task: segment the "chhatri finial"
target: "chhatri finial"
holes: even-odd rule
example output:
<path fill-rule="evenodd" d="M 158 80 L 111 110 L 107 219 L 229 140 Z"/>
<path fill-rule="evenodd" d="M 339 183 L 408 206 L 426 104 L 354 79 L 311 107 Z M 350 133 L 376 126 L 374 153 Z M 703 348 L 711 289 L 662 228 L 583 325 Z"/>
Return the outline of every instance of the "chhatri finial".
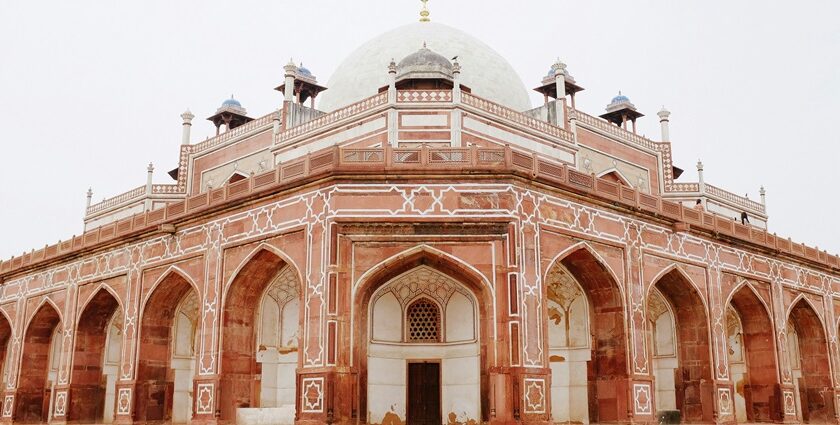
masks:
<path fill-rule="evenodd" d="M 429 14 L 430 16 L 430 14 L 428 10 L 427 5 L 428 0 L 421 0 L 423 7 L 420 13 L 420 17 L 419 21 L 422 22 L 430 22 Z"/>

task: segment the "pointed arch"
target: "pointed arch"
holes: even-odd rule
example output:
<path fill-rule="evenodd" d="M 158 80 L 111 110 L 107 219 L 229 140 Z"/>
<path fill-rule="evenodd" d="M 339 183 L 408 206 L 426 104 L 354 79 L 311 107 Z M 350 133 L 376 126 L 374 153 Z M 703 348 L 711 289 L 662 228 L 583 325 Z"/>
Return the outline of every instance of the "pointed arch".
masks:
<path fill-rule="evenodd" d="M 790 323 L 790 318 L 793 310 L 801 301 L 807 304 L 816 316 L 823 327 L 823 331 L 827 331 L 823 322 L 823 317 L 820 313 L 821 308 L 819 306 L 815 305 L 813 301 L 803 293 L 799 293 L 788 306 L 785 313 L 786 320 L 786 324 Z"/>
<path fill-rule="evenodd" d="M 587 419 L 592 422 L 602 422 L 619 420 L 626 417 L 627 413 L 618 407 L 622 405 L 612 385 L 629 378 L 629 361 L 625 297 L 617 276 L 607 265 L 603 258 L 587 243 L 581 242 L 564 250 L 553 259 L 544 276 L 544 299 L 552 301 L 557 290 L 553 289 L 559 282 L 571 276 L 583 292 L 588 317 L 583 320 L 588 321 L 589 333 L 590 360 L 586 364 L 587 393 L 589 409 L 587 418 L 564 418 L 554 417 L 555 422 L 570 420 L 579 421 Z M 545 317 L 549 317 L 548 312 L 549 302 L 545 302 Z"/>
<path fill-rule="evenodd" d="M 746 287 L 755 297 L 760 303 L 764 309 L 764 312 L 770 317 L 772 317 L 772 312 L 771 308 L 749 280 L 741 278 L 738 283 L 730 292 L 728 296 L 724 305 L 728 305 L 731 304 L 732 300 L 737 293 Z"/>
<path fill-rule="evenodd" d="M 730 294 L 725 306 L 731 306 L 740 321 L 745 364 L 743 382 L 735 382 L 736 391 L 743 399 L 747 421 L 752 422 L 767 422 L 775 420 L 783 410 L 782 402 L 774 394 L 774 390 L 780 381 L 774 328 L 771 313 L 763 299 L 745 278 Z M 734 374 L 734 368 L 730 367 Z"/>
<path fill-rule="evenodd" d="M 261 373 L 261 366 L 257 359 L 257 343 L 259 332 L 259 307 L 267 289 L 279 274 L 288 267 L 292 270 L 297 281 L 299 297 L 304 295 L 302 275 L 289 256 L 280 250 L 266 243 L 261 243 L 250 252 L 235 268 L 223 291 L 221 316 L 220 361 L 219 369 L 222 383 L 218 404 L 222 420 L 235 421 L 237 408 L 261 407 L 261 392 L 254 389 L 253 376 Z M 298 329 L 302 328 L 302 315 L 297 315 Z"/>
<path fill-rule="evenodd" d="M 169 421 L 172 416 L 173 404 L 166 394 L 172 394 L 174 386 L 174 375 L 171 371 L 172 331 L 177 309 L 183 299 L 191 293 L 201 296 L 197 286 L 187 273 L 173 265 L 168 268 L 151 286 L 141 304 L 137 350 L 135 404 L 135 418 L 139 421 Z"/>
<path fill-rule="evenodd" d="M 85 300 L 82 304 L 78 306 L 77 310 L 80 312 L 84 312 L 88 305 L 93 299 L 95 296 L 99 295 L 100 292 L 105 291 L 112 296 L 117 303 L 120 310 L 124 309 L 123 308 L 121 297 L 111 286 L 104 282 L 101 282 L 96 289 L 92 291 L 92 295 Z M 78 323 L 76 323 L 76 328 L 78 328 Z"/>
<path fill-rule="evenodd" d="M 708 309 L 706 302 L 697 286 L 679 266 L 672 264 L 657 275 L 652 284 L 671 305 L 672 310 L 676 312 L 676 321 L 678 353 L 678 364 L 675 384 L 677 409 L 681 411 L 682 418 L 688 421 L 711 421 L 712 406 L 705 405 L 713 399 L 712 389 L 709 384 L 712 380 L 712 363 Z M 649 287 L 647 293 L 649 298 L 651 292 Z"/>
<path fill-rule="evenodd" d="M 249 178 L 249 176 L 241 171 L 237 171 L 235 170 L 226 178 L 225 179 L 225 184 L 229 184 L 237 182 Z"/>
<path fill-rule="evenodd" d="M 152 296 L 157 290 L 160 285 L 172 279 L 181 280 L 189 285 L 196 293 L 201 294 L 200 288 L 193 278 L 186 271 L 175 265 L 170 265 L 155 281 L 141 300 L 140 305 L 141 319 Z"/>
<path fill-rule="evenodd" d="M 624 299 L 624 287 L 620 284 L 622 281 L 618 275 L 609 265 L 602 255 L 595 250 L 590 244 L 585 241 L 581 241 L 565 249 L 556 255 L 549 264 L 549 267 L 547 268 L 543 277 L 543 281 L 544 281 L 552 267 L 558 262 L 562 262 L 565 258 L 579 250 L 584 249 L 592 256 L 593 256 L 604 270 L 609 273 L 612 280 L 618 284 L 618 289 L 621 291 L 622 299 Z"/>
<path fill-rule="evenodd" d="M 7 373 L 10 365 L 7 364 L 8 356 L 9 341 L 11 341 L 14 333 L 12 323 L 4 309 L 0 308 L 0 375 L 1 373 L 0 383 L 2 383 L 2 388 L 6 388 Z"/>
<path fill-rule="evenodd" d="M 609 180 L 615 181 L 615 182 L 628 187 L 633 187 L 628 178 L 627 178 L 616 168 L 614 167 L 609 169 L 605 170 L 597 175 L 597 177 L 602 178 Z"/>
<path fill-rule="evenodd" d="M 793 326 L 798 340 L 802 376 L 797 384 L 799 390 L 802 419 L 807 423 L 826 423 L 834 420 L 834 398 L 826 394 L 832 393 L 832 385 L 829 358 L 828 359 L 829 348 L 826 337 L 827 333 L 823 322 L 816 309 L 807 297 L 800 295 L 792 304 L 787 317 L 788 324 Z"/>
<path fill-rule="evenodd" d="M 29 317 L 24 327 L 23 334 L 25 335 L 28 331 L 29 326 L 30 326 L 38 313 L 47 305 L 48 305 L 54 310 L 58 317 L 58 322 L 63 322 L 63 315 L 60 309 L 54 301 L 47 296 L 44 296 L 38 304 L 33 310 L 34 313 Z"/>
<path fill-rule="evenodd" d="M 474 342 L 476 350 L 475 360 L 478 365 L 478 376 L 475 383 L 479 394 L 488 394 L 489 368 L 494 365 L 499 348 L 491 342 L 497 339 L 494 319 L 496 302 L 490 282 L 481 272 L 457 257 L 425 244 L 421 244 L 400 252 L 381 261 L 356 278 L 351 294 L 350 365 L 359 371 L 360 383 L 358 394 L 358 411 L 367 412 L 374 408 L 372 401 L 368 401 L 368 392 L 374 384 L 368 383 L 371 325 L 370 320 L 371 300 L 377 290 L 405 273 L 422 266 L 426 266 L 454 281 L 468 290 L 476 301 L 478 341 Z M 477 414 L 486 420 L 490 412 L 488 397 L 482 396 L 476 403 Z"/>
<path fill-rule="evenodd" d="M 221 303 L 224 305 L 233 282 L 242 275 L 242 271 L 247 265 L 251 264 L 256 256 L 264 252 L 266 252 L 276 257 L 285 265 L 289 266 L 294 273 L 298 281 L 302 285 L 304 281 L 302 273 L 290 256 L 281 250 L 267 243 L 263 242 L 251 250 L 239 263 L 235 268 L 226 282 L 223 290 Z"/>
<path fill-rule="evenodd" d="M 352 297 L 353 301 L 370 288 L 363 288 L 373 282 L 384 282 L 419 264 L 425 264 L 437 270 L 456 277 L 460 277 L 466 279 L 473 284 L 477 284 L 482 288 L 469 288 L 473 290 L 488 291 L 492 294 L 493 285 L 482 273 L 473 266 L 450 254 L 426 244 L 421 244 L 391 256 L 379 262 L 355 279 Z M 442 270 L 434 266 L 442 266 Z M 351 305 L 355 305 L 354 301 Z"/>
<path fill-rule="evenodd" d="M 70 405 L 68 411 L 68 421 L 101 422 L 104 416 L 105 402 L 105 377 L 103 373 L 103 363 L 109 324 L 117 311 L 121 309 L 121 305 L 117 296 L 109 286 L 101 284 L 81 307 L 76 325 L 74 347 L 72 355 L 72 369 L 70 379 Z"/>
<path fill-rule="evenodd" d="M 51 354 L 55 332 L 61 324 L 61 314 L 54 302 L 45 296 L 36 309 L 25 329 L 22 355 L 18 381 L 18 390 L 15 398 L 14 421 L 19 422 L 43 422 L 48 418 L 49 404 L 46 396 L 50 387 L 49 377 Z"/>

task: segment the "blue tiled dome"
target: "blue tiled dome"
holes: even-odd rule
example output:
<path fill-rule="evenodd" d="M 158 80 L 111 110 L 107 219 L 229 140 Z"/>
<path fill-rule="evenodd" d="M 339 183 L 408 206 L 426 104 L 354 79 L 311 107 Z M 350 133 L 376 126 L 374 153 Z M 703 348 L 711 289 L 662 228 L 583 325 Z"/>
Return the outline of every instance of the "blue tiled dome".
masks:
<path fill-rule="evenodd" d="M 628 97 L 621 94 L 621 92 L 619 92 L 619 94 L 612 99 L 611 103 L 629 102 L 630 101 Z"/>
<path fill-rule="evenodd" d="M 242 106 L 240 102 L 232 97 L 231 98 L 224 101 L 222 105 L 223 107 L 226 106 L 230 106 L 237 107 L 241 108 Z"/>
<path fill-rule="evenodd" d="M 304 67 L 302 63 L 300 67 L 299 65 L 297 72 L 298 72 L 298 74 L 305 76 L 312 77 L 312 75 L 311 71 Z"/>
<path fill-rule="evenodd" d="M 555 70 L 554 68 L 550 68 L 546 75 L 546 77 L 553 77 L 555 74 Z"/>

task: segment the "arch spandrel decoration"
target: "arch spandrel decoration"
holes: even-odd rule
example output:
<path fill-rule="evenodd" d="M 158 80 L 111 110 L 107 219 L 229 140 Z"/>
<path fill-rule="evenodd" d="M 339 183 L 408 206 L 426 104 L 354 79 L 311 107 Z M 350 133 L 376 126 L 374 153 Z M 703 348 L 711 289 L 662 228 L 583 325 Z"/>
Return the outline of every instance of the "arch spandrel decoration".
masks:
<path fill-rule="evenodd" d="M 401 341 L 388 341 L 391 342 L 458 342 L 447 340 L 448 331 L 447 326 L 447 309 L 450 301 L 456 293 L 464 296 L 469 303 L 472 316 L 470 321 L 473 325 L 468 340 L 474 340 L 476 333 L 476 306 L 475 296 L 466 288 L 452 278 L 428 266 L 421 265 L 395 277 L 377 290 L 371 298 L 370 307 L 370 313 L 371 317 L 369 334 L 372 341 L 377 341 L 377 335 L 394 334 L 387 331 L 383 332 L 376 329 L 377 323 L 376 316 L 380 300 L 390 296 L 397 301 L 402 319 Z M 413 341 L 409 334 L 409 309 L 417 303 L 424 301 L 434 305 L 437 310 L 438 330 L 437 341 Z"/>
<path fill-rule="evenodd" d="M 409 301 L 410 302 L 422 294 L 434 299 L 439 305 L 445 305 L 453 294 L 457 291 L 471 299 L 473 295 L 465 288 L 453 281 L 450 277 L 427 266 L 420 266 L 395 278 L 389 283 L 380 288 L 372 299 L 372 303 L 376 302 L 378 298 L 389 292 L 393 293 L 404 309 Z"/>

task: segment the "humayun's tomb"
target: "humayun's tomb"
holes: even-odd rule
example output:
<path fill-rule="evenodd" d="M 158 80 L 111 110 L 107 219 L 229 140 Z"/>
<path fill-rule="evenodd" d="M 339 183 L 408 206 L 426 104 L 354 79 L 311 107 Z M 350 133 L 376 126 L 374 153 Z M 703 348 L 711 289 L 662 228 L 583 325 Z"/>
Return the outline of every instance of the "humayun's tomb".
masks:
<path fill-rule="evenodd" d="M 184 112 L 179 156 L 170 184 L 146 183 L 114 197 L 86 205 L 85 233 L 0 262 L 0 355 L 3 383 L 0 422 L 35 423 L 443 424 L 588 423 L 837 423 L 840 410 L 840 258 L 768 231 L 764 195 L 755 201 L 704 181 L 701 162 L 696 182 L 677 181 L 683 171 L 672 163 L 668 110 L 657 112 L 662 134 L 657 141 L 638 135 L 635 124 L 644 114 L 619 93 L 597 117 L 574 107 L 587 82 L 557 60 L 544 76 L 529 76 L 529 85 L 545 98 L 537 108 L 513 66 L 491 48 L 457 29 L 429 21 L 425 8 L 420 21 L 392 30 L 360 46 L 323 84 L 308 69 L 290 62 L 278 76 L 279 108 L 254 119 L 233 97 L 209 114 L 217 135 L 197 143 L 190 137 L 193 113 Z"/>

